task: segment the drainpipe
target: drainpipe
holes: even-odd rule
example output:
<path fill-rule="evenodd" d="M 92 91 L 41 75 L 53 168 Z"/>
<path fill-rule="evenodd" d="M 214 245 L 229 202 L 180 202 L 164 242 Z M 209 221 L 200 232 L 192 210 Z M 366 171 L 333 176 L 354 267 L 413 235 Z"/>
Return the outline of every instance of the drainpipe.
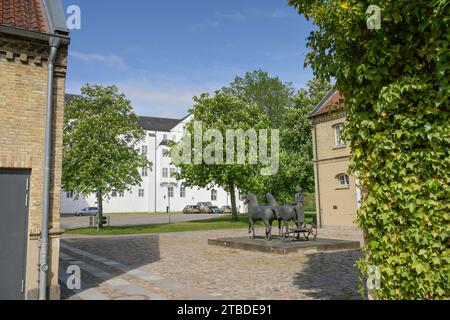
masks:
<path fill-rule="evenodd" d="M 316 161 L 316 165 L 315 163 L 316 169 L 317 188 L 316 193 L 317 191 L 318 206 L 319 224 L 319 228 L 323 227 L 321 199 L 320 191 L 320 187 L 319 166 L 319 156 L 318 152 L 317 133 L 317 125 L 313 122 L 314 132 L 315 147 Z"/>
<path fill-rule="evenodd" d="M 57 52 L 61 42 L 61 37 L 53 36 L 49 38 L 50 54 L 48 60 L 48 79 L 46 113 L 45 140 L 45 151 L 44 156 L 45 162 L 44 181 L 44 185 L 42 205 L 43 209 L 42 216 L 41 239 L 40 246 L 40 259 L 39 282 L 39 300 L 47 300 L 47 272 L 49 268 L 48 263 L 49 239 L 49 222 L 50 192 L 52 143 L 52 127 L 53 97 L 54 75 L 54 66 L 57 54 Z"/>
<path fill-rule="evenodd" d="M 154 183 L 154 198 L 155 202 L 154 207 L 154 212 L 157 213 L 157 174 L 159 174 L 159 171 L 157 167 L 157 132 L 156 130 L 154 131 L 155 137 L 155 141 L 154 160 L 154 173 L 155 171 L 154 178 L 155 176 Z"/>

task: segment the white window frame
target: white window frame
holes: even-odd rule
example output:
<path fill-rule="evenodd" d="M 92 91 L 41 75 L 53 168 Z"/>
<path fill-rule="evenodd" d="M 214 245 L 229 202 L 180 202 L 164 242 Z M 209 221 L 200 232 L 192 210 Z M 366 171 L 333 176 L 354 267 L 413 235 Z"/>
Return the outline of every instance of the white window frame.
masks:
<path fill-rule="evenodd" d="M 143 169 L 142 167 L 141 173 L 142 177 L 148 177 L 148 168 L 144 167 Z"/>
<path fill-rule="evenodd" d="M 217 201 L 218 195 L 218 194 L 217 190 L 213 189 L 212 191 L 211 189 L 211 201 Z"/>
<path fill-rule="evenodd" d="M 333 126 L 335 139 L 335 147 L 337 148 L 341 148 L 346 147 L 346 145 L 345 141 L 342 140 L 342 131 L 344 127 L 344 123 L 340 123 Z"/>
<path fill-rule="evenodd" d="M 162 178 L 169 178 L 169 168 L 162 168 Z"/>
<path fill-rule="evenodd" d="M 350 179 L 349 175 L 345 174 L 340 174 L 337 176 L 339 187 L 342 188 L 349 188 L 350 186 Z"/>
<path fill-rule="evenodd" d="M 176 178 L 175 176 L 177 173 L 177 169 L 175 168 L 170 168 L 169 173 L 169 177 L 172 178 Z"/>
<path fill-rule="evenodd" d="M 145 197 L 145 190 L 143 189 L 139 189 L 138 192 L 138 197 L 142 198 Z"/>
<path fill-rule="evenodd" d="M 117 196 L 117 191 L 115 190 L 113 190 L 111 194 L 111 198 L 112 197 L 116 198 Z"/>
<path fill-rule="evenodd" d="M 174 198 L 174 187 L 168 187 L 168 197 L 170 198 Z"/>
<path fill-rule="evenodd" d="M 142 146 L 141 154 L 144 155 L 146 155 L 147 157 L 148 153 L 148 146 L 144 146 L 146 145 Z"/>
<path fill-rule="evenodd" d="M 73 199 L 74 197 L 74 192 L 70 191 L 67 191 L 66 194 L 66 198 L 69 199 Z"/>
<path fill-rule="evenodd" d="M 186 198 L 186 188 L 184 187 L 180 187 L 180 198 Z"/>

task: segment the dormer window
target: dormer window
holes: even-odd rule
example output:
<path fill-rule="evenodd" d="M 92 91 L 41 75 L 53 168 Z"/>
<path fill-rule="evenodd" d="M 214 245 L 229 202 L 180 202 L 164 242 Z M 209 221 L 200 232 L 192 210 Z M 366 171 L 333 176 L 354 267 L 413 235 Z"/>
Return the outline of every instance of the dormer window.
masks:
<path fill-rule="evenodd" d="M 335 136 L 335 144 L 336 148 L 341 148 L 346 147 L 346 143 L 345 142 L 342 138 L 342 133 L 344 126 L 344 124 L 342 123 L 334 126 Z"/>

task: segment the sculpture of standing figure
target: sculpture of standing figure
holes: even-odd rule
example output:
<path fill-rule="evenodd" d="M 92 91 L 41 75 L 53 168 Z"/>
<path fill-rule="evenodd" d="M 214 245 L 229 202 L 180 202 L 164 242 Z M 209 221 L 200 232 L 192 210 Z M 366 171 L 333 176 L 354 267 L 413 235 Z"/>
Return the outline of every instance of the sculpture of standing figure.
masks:
<path fill-rule="evenodd" d="M 300 228 L 304 226 L 305 222 L 305 218 L 304 199 L 303 190 L 299 185 L 296 189 L 295 201 L 296 203 L 295 209 L 297 216 L 297 223 Z"/>

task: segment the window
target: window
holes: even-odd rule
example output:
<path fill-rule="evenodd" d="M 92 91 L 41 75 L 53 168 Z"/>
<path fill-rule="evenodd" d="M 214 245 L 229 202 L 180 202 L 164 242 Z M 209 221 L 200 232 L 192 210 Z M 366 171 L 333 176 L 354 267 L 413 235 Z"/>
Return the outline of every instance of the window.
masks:
<path fill-rule="evenodd" d="M 334 127 L 335 133 L 335 146 L 338 147 L 345 147 L 346 145 L 344 141 L 342 139 L 342 131 L 344 126 L 343 124 L 339 124 Z"/>
<path fill-rule="evenodd" d="M 143 177 L 147 177 L 148 175 L 148 168 L 144 167 L 143 169 L 142 167 L 142 175 Z"/>
<path fill-rule="evenodd" d="M 139 192 L 139 197 L 144 197 L 144 189 L 139 189 L 138 194 Z"/>
<path fill-rule="evenodd" d="M 117 197 L 117 191 L 112 191 L 111 197 L 112 196 L 113 197 Z"/>
<path fill-rule="evenodd" d="M 163 157 L 170 157 L 170 151 L 167 149 L 163 149 L 162 152 Z"/>
<path fill-rule="evenodd" d="M 186 196 L 186 191 L 185 187 L 181 187 L 180 190 L 180 198 L 185 198 Z"/>
<path fill-rule="evenodd" d="M 211 190 L 211 201 L 217 201 L 217 190 Z"/>
<path fill-rule="evenodd" d="M 74 198 L 74 193 L 70 191 L 66 192 L 66 197 L 67 199 L 71 199 Z"/>
<path fill-rule="evenodd" d="M 175 178 L 177 173 L 177 170 L 174 168 L 170 168 L 170 176 L 171 178 Z"/>
<path fill-rule="evenodd" d="M 350 184 L 350 180 L 349 176 L 345 174 L 342 174 L 338 176 L 339 183 L 339 187 L 344 188 L 348 188 Z"/>
<path fill-rule="evenodd" d="M 142 146 L 142 155 L 148 155 L 148 146 Z"/>
<path fill-rule="evenodd" d="M 169 169 L 167 168 L 163 168 L 162 171 L 162 177 L 164 178 L 168 178 L 169 176 Z"/>
<path fill-rule="evenodd" d="M 174 189 L 173 187 L 169 187 L 168 190 L 168 194 L 169 198 L 174 198 Z"/>
<path fill-rule="evenodd" d="M 124 197 L 124 192 L 119 192 L 119 197 L 122 198 Z"/>
<path fill-rule="evenodd" d="M 168 134 L 163 134 L 163 140 L 166 141 L 168 140 Z"/>

